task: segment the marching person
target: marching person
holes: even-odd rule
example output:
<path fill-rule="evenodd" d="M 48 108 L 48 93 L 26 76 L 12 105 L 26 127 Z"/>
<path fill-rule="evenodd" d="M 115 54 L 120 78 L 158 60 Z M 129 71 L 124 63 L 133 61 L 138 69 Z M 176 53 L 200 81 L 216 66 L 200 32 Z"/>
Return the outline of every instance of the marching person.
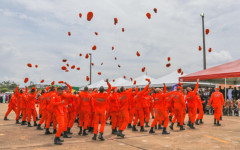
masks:
<path fill-rule="evenodd" d="M 12 96 L 8 105 L 8 109 L 6 113 L 5 114 L 4 120 L 9 120 L 7 117 L 11 111 L 14 111 L 16 115 L 16 98 L 15 94 L 16 93 L 12 94 Z"/>

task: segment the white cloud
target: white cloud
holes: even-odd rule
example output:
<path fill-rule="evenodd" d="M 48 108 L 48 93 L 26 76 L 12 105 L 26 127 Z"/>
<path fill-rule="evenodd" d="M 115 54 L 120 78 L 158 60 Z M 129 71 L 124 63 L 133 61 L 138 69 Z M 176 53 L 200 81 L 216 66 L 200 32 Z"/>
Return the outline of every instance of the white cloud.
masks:
<path fill-rule="evenodd" d="M 208 66 L 217 65 L 233 60 L 238 59 L 239 53 L 238 48 L 239 30 L 240 21 L 236 18 L 240 15 L 239 2 L 232 0 L 227 1 L 219 0 L 210 1 L 206 0 L 184 1 L 164 1 L 154 0 L 150 1 L 136 0 L 129 1 L 109 0 L 100 1 L 96 0 L 85 1 L 81 0 L 57 0 L 53 1 L 45 0 L 37 0 L 33 1 L 23 0 L 9 0 L 0 2 L 0 19 L 4 21 L 0 26 L 0 41 L 5 41 L 0 43 L 0 54 L 4 53 L 1 58 L 3 63 L 0 66 L 4 68 L 0 75 L 1 80 L 10 79 L 21 83 L 25 76 L 29 76 L 31 80 L 38 82 L 43 78 L 49 82 L 53 80 L 64 80 L 74 85 L 86 85 L 85 77 L 89 74 L 89 61 L 78 56 L 80 52 L 84 54 L 89 52 L 93 53 L 93 61 L 95 65 L 93 68 L 93 81 L 97 81 L 103 78 L 108 78 L 113 79 L 125 75 L 128 77 L 136 77 L 142 75 L 141 69 L 144 65 L 149 75 L 157 78 L 164 74 L 171 72 L 181 67 L 185 73 L 190 73 L 202 69 L 202 52 L 197 51 L 198 45 L 202 45 L 202 37 L 200 12 L 205 12 L 206 27 L 210 29 L 210 33 L 206 38 L 206 47 L 212 47 L 213 52 L 207 55 L 207 62 Z M 68 59 L 70 64 L 74 64 L 81 67 L 81 71 L 75 71 L 71 70 L 67 73 L 61 71 L 62 62 L 60 62 L 64 58 Z M 25 67 L 28 62 L 39 65 L 39 69 L 31 70 Z M 88 11 L 93 11 L 94 15 L 92 22 L 86 21 L 86 15 Z M 166 68 L 167 59 L 168 55 L 172 58 L 171 62 L 172 68 Z M 148 11 L 152 13 L 152 19 L 148 20 L 145 15 Z M 115 26 L 112 21 L 115 16 L 119 19 L 119 23 Z M 90 47 L 97 44 L 97 50 L 93 52 Z M 136 51 L 141 51 L 141 57 L 136 57 Z M 84 15 L 81 19 L 77 16 L 80 11 Z M 153 13 L 154 7 L 158 8 L 158 14 Z M 72 33 L 71 37 L 66 36 L 68 31 Z M 125 33 L 121 32 L 121 27 L 125 27 Z M 102 72 L 102 76 L 97 75 L 98 70 Z M 94 36 L 94 32 L 99 32 L 98 36 Z M 115 46 L 115 51 L 111 50 L 111 46 Z M 11 55 L 5 54 L 11 50 Z M 122 66 L 120 69 L 116 66 L 119 64 Z M 100 66 L 101 62 L 105 62 L 103 66 Z M 116 55 L 118 60 L 113 60 Z"/>

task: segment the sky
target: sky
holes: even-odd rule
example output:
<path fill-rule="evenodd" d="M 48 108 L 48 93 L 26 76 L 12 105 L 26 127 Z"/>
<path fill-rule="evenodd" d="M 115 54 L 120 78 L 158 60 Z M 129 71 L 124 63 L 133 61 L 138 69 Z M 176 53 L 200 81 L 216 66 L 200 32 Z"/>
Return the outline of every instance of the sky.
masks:
<path fill-rule="evenodd" d="M 14 81 L 22 85 L 25 77 L 27 77 L 35 83 L 39 83 L 44 78 L 45 84 L 49 84 L 53 81 L 58 81 L 62 80 L 67 82 L 74 86 L 83 86 L 89 83 L 86 78 L 89 74 L 89 59 L 84 58 L 85 53 L 92 53 L 92 57 L 94 65 L 92 68 L 92 82 L 96 82 L 102 79 L 108 78 L 111 80 L 121 77 L 126 76 L 129 81 L 130 76 L 134 78 L 146 74 L 154 78 L 158 78 L 181 68 L 186 75 L 203 69 L 203 52 L 198 50 L 198 45 L 202 46 L 202 20 L 199 13 L 205 12 L 205 28 L 209 28 L 210 32 L 206 37 L 206 50 L 207 68 L 229 62 L 239 59 L 240 19 L 240 1 L 232 0 L 170 0 L 100 0 L 36 0 L 32 1 L 26 0 L 0 0 L 0 6 L 0 82 L 8 80 Z M 69 69 L 69 72 L 65 72 L 60 68 L 66 64 L 62 62 L 62 59 L 67 59 L 69 64 L 80 68 L 80 71 Z M 91 21 L 87 21 L 87 13 L 91 11 L 94 15 Z M 37 64 L 38 68 L 28 68 L 26 63 Z M 167 68 L 167 57 L 171 57 L 171 67 Z M 151 20 L 146 17 L 147 12 L 151 13 Z M 118 24 L 114 26 L 114 18 L 118 18 Z M 146 67 L 146 73 L 141 71 L 141 67 Z M 94 51 L 91 49 L 94 44 L 98 48 Z M 137 51 L 142 55 L 139 57 L 135 56 Z M 154 13 L 153 8 L 157 8 L 158 12 Z M 208 52 L 208 48 L 212 48 L 212 53 Z M 98 37 L 93 33 L 98 31 Z M 82 18 L 79 17 L 79 13 L 82 13 Z M 121 32 L 123 27 L 126 32 Z M 119 63 L 122 68 L 117 68 Z M 68 32 L 71 32 L 71 36 L 68 36 Z M 82 58 L 78 55 L 82 53 Z M 103 75 L 98 75 L 99 71 Z M 117 60 L 113 59 L 117 56 Z"/>

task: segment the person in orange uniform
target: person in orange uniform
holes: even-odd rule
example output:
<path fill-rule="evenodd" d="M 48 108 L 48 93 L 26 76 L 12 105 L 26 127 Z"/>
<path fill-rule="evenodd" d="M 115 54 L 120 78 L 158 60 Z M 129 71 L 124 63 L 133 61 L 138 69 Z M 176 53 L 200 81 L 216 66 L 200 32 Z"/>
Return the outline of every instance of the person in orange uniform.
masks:
<path fill-rule="evenodd" d="M 4 120 L 9 120 L 7 117 L 12 110 L 16 113 L 16 98 L 15 94 L 12 94 L 12 96 L 8 105 L 8 109 L 6 113 L 5 114 Z"/>
<path fill-rule="evenodd" d="M 88 122 L 89 126 L 88 129 L 89 127 L 88 132 L 92 133 L 94 130 L 94 114 L 93 110 L 92 110 L 89 120 L 89 124 Z M 92 89 L 90 93 L 89 93 L 92 97 L 96 94 L 98 93 L 98 89 L 96 87 L 92 92 Z"/>
<path fill-rule="evenodd" d="M 212 103 L 212 107 L 214 108 L 214 124 L 218 126 L 221 126 L 221 124 L 219 123 L 222 112 L 222 106 L 223 108 L 225 101 L 224 103 L 224 98 L 222 93 L 220 91 L 219 93 L 219 88 L 217 88 L 216 87 L 215 92 L 213 92 L 209 101 L 209 107 Z M 217 124 L 216 122 L 217 120 Z"/>
<path fill-rule="evenodd" d="M 30 92 L 27 97 L 27 102 L 26 100 L 27 107 L 28 123 L 28 127 L 32 127 L 30 121 L 31 121 L 31 117 L 33 117 L 34 125 L 35 126 L 37 126 L 36 119 L 37 115 L 36 117 L 35 111 L 36 107 L 35 109 L 35 104 L 37 100 L 36 99 L 36 95 L 37 93 L 36 88 L 32 88 Z"/>
<path fill-rule="evenodd" d="M 26 125 L 26 114 L 27 116 L 26 109 L 26 103 L 27 97 L 26 95 L 27 91 L 27 87 L 25 91 L 23 90 L 25 89 L 20 89 L 18 93 L 18 86 L 15 90 L 15 92 L 17 99 L 17 107 L 16 120 L 16 124 L 20 124 L 19 121 L 19 117 L 21 112 L 23 116 L 22 117 L 22 121 L 21 125 Z"/>
<path fill-rule="evenodd" d="M 84 136 L 89 134 L 86 131 L 89 124 L 89 119 L 91 115 L 91 112 L 93 112 L 93 104 L 92 97 L 89 93 L 88 91 L 88 87 L 84 87 L 84 91 L 81 91 L 79 94 L 79 107 L 78 111 L 79 115 L 79 124 L 80 130 L 78 134 Z M 84 125 L 83 127 L 83 123 L 84 121 Z M 82 132 L 82 128 L 84 129 Z"/>
<path fill-rule="evenodd" d="M 147 92 L 145 92 L 145 93 L 143 101 L 143 109 L 145 121 L 146 123 L 145 122 L 145 127 L 151 127 L 148 125 L 150 118 L 150 111 L 149 107 L 150 109 L 150 104 L 152 100 L 152 97 L 148 94 L 150 93 L 150 89 L 149 88 Z"/>
<path fill-rule="evenodd" d="M 119 111 L 120 107 L 117 91 L 117 87 L 113 87 L 112 90 L 113 88 L 113 92 L 110 94 L 109 99 L 109 112 L 111 117 L 112 127 L 112 134 L 116 135 L 118 133 L 117 129 L 119 122 L 120 117 L 119 116 Z M 109 87 L 111 87 L 110 83 L 108 82 Z"/>
<path fill-rule="evenodd" d="M 197 104 L 196 95 L 198 88 L 199 83 L 198 85 L 199 78 L 198 80 L 194 90 L 193 92 L 192 89 L 189 87 L 187 88 L 188 92 L 187 96 L 186 96 L 188 111 L 189 120 L 188 125 L 189 125 L 191 129 L 195 129 L 194 125 L 197 113 Z"/>
<path fill-rule="evenodd" d="M 72 137 L 68 135 L 68 127 L 67 129 L 69 121 L 71 112 L 71 101 L 73 97 L 71 91 L 72 91 L 72 87 L 68 84 L 65 82 L 66 85 L 68 85 L 63 88 L 64 90 L 62 95 L 61 96 L 62 100 L 64 100 L 64 103 L 65 107 L 63 108 L 64 112 L 64 133 L 63 137 L 66 138 L 72 138 Z"/>
<path fill-rule="evenodd" d="M 41 118 L 39 122 L 38 123 L 37 130 L 43 130 L 41 127 L 41 123 L 42 125 L 45 121 L 45 125 L 47 121 L 47 115 L 48 117 L 47 112 L 47 108 L 48 102 L 46 96 L 45 90 L 43 89 L 41 93 L 41 97 L 40 95 L 39 99 L 41 107 L 39 107 L 39 109 L 41 108 L 42 117 Z M 50 87 L 46 88 L 46 90 L 50 89 L 48 88 Z"/>
<path fill-rule="evenodd" d="M 56 94 L 52 97 L 51 98 L 51 104 L 53 107 L 54 114 L 55 114 L 58 125 L 58 129 L 55 136 L 54 143 L 54 144 L 58 145 L 62 145 L 63 140 L 60 139 L 61 133 L 63 132 L 64 128 L 64 110 L 65 104 L 64 106 L 65 101 L 63 100 L 62 99 L 61 95 L 63 94 L 63 90 L 60 86 L 57 90 L 57 94 Z"/>
<path fill-rule="evenodd" d="M 156 94 L 154 94 L 154 98 L 155 114 L 155 118 L 153 122 L 152 121 L 151 130 L 150 129 L 149 133 L 155 133 L 153 129 L 154 127 L 157 123 L 158 120 L 160 125 L 161 123 L 162 125 L 162 121 L 164 121 L 162 134 L 170 134 L 166 129 L 169 122 L 169 118 L 168 114 L 167 105 L 168 101 L 165 100 L 167 100 L 166 97 L 170 96 L 173 92 L 166 93 L 166 86 L 164 83 L 164 90 L 162 93 L 161 89 L 157 88 L 156 90 Z"/>
<path fill-rule="evenodd" d="M 175 91 L 172 99 L 173 105 L 173 111 L 176 119 L 180 126 L 180 130 L 185 130 L 185 128 L 183 126 L 184 116 L 184 112 L 186 108 L 186 104 L 185 102 L 183 93 L 180 91 L 182 91 L 182 87 L 180 86 L 178 86 L 177 89 L 176 93 Z M 173 126 L 175 121 L 173 118 L 172 124 L 168 127 L 173 130 Z"/>
<path fill-rule="evenodd" d="M 198 92 L 196 97 L 197 99 L 197 108 L 199 112 L 197 118 L 195 122 L 196 125 L 198 125 L 200 124 L 198 123 L 203 124 L 203 121 L 202 121 L 204 113 L 203 111 L 203 107 L 202 103 L 204 103 L 204 101 L 202 101 L 200 95 L 199 97 L 199 93 Z"/>
<path fill-rule="evenodd" d="M 109 94 L 105 92 L 104 93 L 104 88 L 102 85 L 99 89 L 99 93 L 96 93 L 93 97 L 93 102 L 94 110 L 93 108 L 94 116 L 94 137 L 93 135 L 92 140 L 96 140 L 97 135 L 98 133 L 98 129 L 99 121 L 101 122 L 100 133 L 97 139 L 104 140 L 103 135 L 104 130 L 106 122 L 105 119 L 105 115 L 107 108 L 108 110 L 109 100 Z"/>
<path fill-rule="evenodd" d="M 132 124 L 135 112 L 136 109 L 134 108 L 136 108 L 135 103 L 136 105 L 135 98 L 137 92 L 138 94 L 138 87 L 137 87 L 133 89 L 132 88 L 132 92 L 129 99 L 129 122 L 127 128 L 132 128 Z"/>
<path fill-rule="evenodd" d="M 144 129 L 144 119 L 143 104 L 145 91 L 146 93 L 149 87 L 151 82 L 149 81 L 147 86 L 141 91 L 136 94 L 135 99 L 136 104 L 135 107 L 136 105 L 135 117 L 133 125 L 132 131 L 139 131 L 136 128 L 137 122 L 139 119 L 140 123 L 140 132 L 146 132 L 148 131 Z"/>
<path fill-rule="evenodd" d="M 54 87 L 52 87 L 54 86 L 50 87 L 48 94 L 47 92 L 45 96 L 46 97 L 47 109 L 47 118 L 45 130 L 45 135 L 52 134 L 49 130 L 51 122 L 53 121 L 53 125 L 54 131 L 53 133 L 56 133 L 57 132 L 56 127 L 57 126 L 56 115 L 54 113 L 54 107 L 51 102 L 52 101 L 52 97 L 55 97 L 57 93 L 56 92 Z"/>
<path fill-rule="evenodd" d="M 74 92 L 73 96 L 72 94 L 72 99 L 70 104 L 71 108 L 70 118 L 68 124 L 68 134 L 72 134 L 70 131 L 73 126 L 76 119 L 78 112 L 77 114 L 77 109 L 79 106 L 78 107 L 79 102 L 77 101 L 79 101 L 79 97 L 77 92 Z"/>

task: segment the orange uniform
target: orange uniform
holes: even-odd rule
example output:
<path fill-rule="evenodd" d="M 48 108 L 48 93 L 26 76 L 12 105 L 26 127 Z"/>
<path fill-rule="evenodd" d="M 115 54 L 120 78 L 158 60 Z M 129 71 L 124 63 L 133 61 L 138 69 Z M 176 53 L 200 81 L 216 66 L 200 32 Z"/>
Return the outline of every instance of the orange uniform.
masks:
<path fill-rule="evenodd" d="M 106 124 L 105 119 L 105 114 L 109 104 L 109 97 L 107 93 L 96 93 L 95 95 L 94 93 L 93 100 L 93 105 L 94 107 L 93 112 L 95 113 L 94 116 L 94 134 L 97 134 L 98 132 L 98 127 L 99 121 L 101 122 L 100 133 L 103 133 L 104 132 L 105 124 Z"/>
<path fill-rule="evenodd" d="M 91 112 L 93 112 L 93 105 L 92 96 L 87 92 L 83 91 L 79 93 L 79 107 L 78 111 L 79 115 L 79 127 L 82 127 L 83 125 L 83 121 L 84 123 L 84 129 L 87 129 L 89 123 L 89 119 L 91 115 Z"/>
<path fill-rule="evenodd" d="M 205 101 L 201 101 L 201 97 L 198 95 L 196 96 L 197 102 L 197 108 L 199 112 L 198 117 L 197 115 L 197 120 L 199 120 L 203 119 L 204 111 L 203 113 L 203 108 L 202 103 Z"/>
<path fill-rule="evenodd" d="M 62 100 L 61 96 L 60 96 L 57 94 L 56 94 L 52 97 L 51 98 L 50 103 L 51 101 L 51 106 L 53 106 L 53 111 L 56 118 L 56 120 L 58 124 L 58 129 L 56 133 L 56 137 L 60 137 L 62 132 L 63 132 L 64 128 L 64 109 L 65 105 L 63 103 L 62 105 Z"/>
<path fill-rule="evenodd" d="M 36 99 L 36 94 L 38 93 L 34 92 L 36 93 L 32 93 L 28 94 L 27 99 L 26 103 L 27 101 L 27 110 L 28 120 L 28 124 L 31 120 L 31 115 L 33 118 L 34 122 L 36 122 L 36 117 L 37 117 L 35 113 L 35 108 L 36 110 L 35 105 L 35 104 L 37 100 Z"/>
<path fill-rule="evenodd" d="M 5 112 L 5 117 L 7 117 L 12 110 L 16 113 L 16 98 L 15 94 L 13 94 L 8 105 L 8 109 L 6 113 Z"/>
<path fill-rule="evenodd" d="M 198 81 L 195 87 L 194 91 L 189 91 L 186 97 L 188 110 L 188 114 L 191 122 L 193 124 L 195 121 L 197 113 L 197 104 L 196 95 L 198 88 L 198 84 L 199 86 Z"/>
<path fill-rule="evenodd" d="M 39 122 L 37 123 L 40 124 L 40 125 L 43 124 L 44 121 L 46 125 L 48 115 L 47 110 L 48 103 L 46 95 L 47 95 L 47 93 L 43 93 L 39 98 L 40 103 L 41 107 L 39 107 L 39 110 L 41 108 L 41 110 L 38 111 L 41 111 L 42 116 Z"/>
<path fill-rule="evenodd" d="M 27 112 L 26 109 L 26 103 L 27 97 L 25 93 L 22 93 L 18 92 L 18 86 L 15 90 L 15 92 L 17 99 L 17 107 L 16 120 L 18 120 L 21 112 L 23 116 L 22 117 L 22 121 L 24 121 L 25 123 L 26 119 Z M 27 94 L 27 90 L 26 88 L 26 92 Z"/>
<path fill-rule="evenodd" d="M 173 110 L 176 118 L 180 125 L 181 126 L 183 125 L 184 117 L 184 112 L 186 107 L 186 103 L 185 102 L 183 93 L 182 93 L 179 91 L 175 92 L 174 91 L 174 95 L 172 100 L 173 104 Z"/>
<path fill-rule="evenodd" d="M 111 117 L 112 125 L 112 129 L 114 130 L 117 126 L 118 128 L 119 118 L 119 113 L 120 105 L 118 97 L 118 94 L 114 92 L 113 94 L 112 92 L 109 98 L 109 110 Z"/>
<path fill-rule="evenodd" d="M 218 122 L 219 121 L 222 113 L 222 108 L 225 102 L 224 101 L 223 94 L 221 92 L 217 91 L 213 92 L 209 101 L 209 107 L 212 103 L 212 107 L 214 108 L 214 120 L 215 118 Z"/>
<path fill-rule="evenodd" d="M 148 88 L 149 88 L 149 83 L 144 89 L 136 94 L 135 99 L 135 107 L 136 105 L 135 117 L 133 125 L 136 126 L 138 121 L 139 119 L 140 121 L 140 125 L 141 127 L 144 126 L 144 114 L 143 109 L 144 95 Z"/>

